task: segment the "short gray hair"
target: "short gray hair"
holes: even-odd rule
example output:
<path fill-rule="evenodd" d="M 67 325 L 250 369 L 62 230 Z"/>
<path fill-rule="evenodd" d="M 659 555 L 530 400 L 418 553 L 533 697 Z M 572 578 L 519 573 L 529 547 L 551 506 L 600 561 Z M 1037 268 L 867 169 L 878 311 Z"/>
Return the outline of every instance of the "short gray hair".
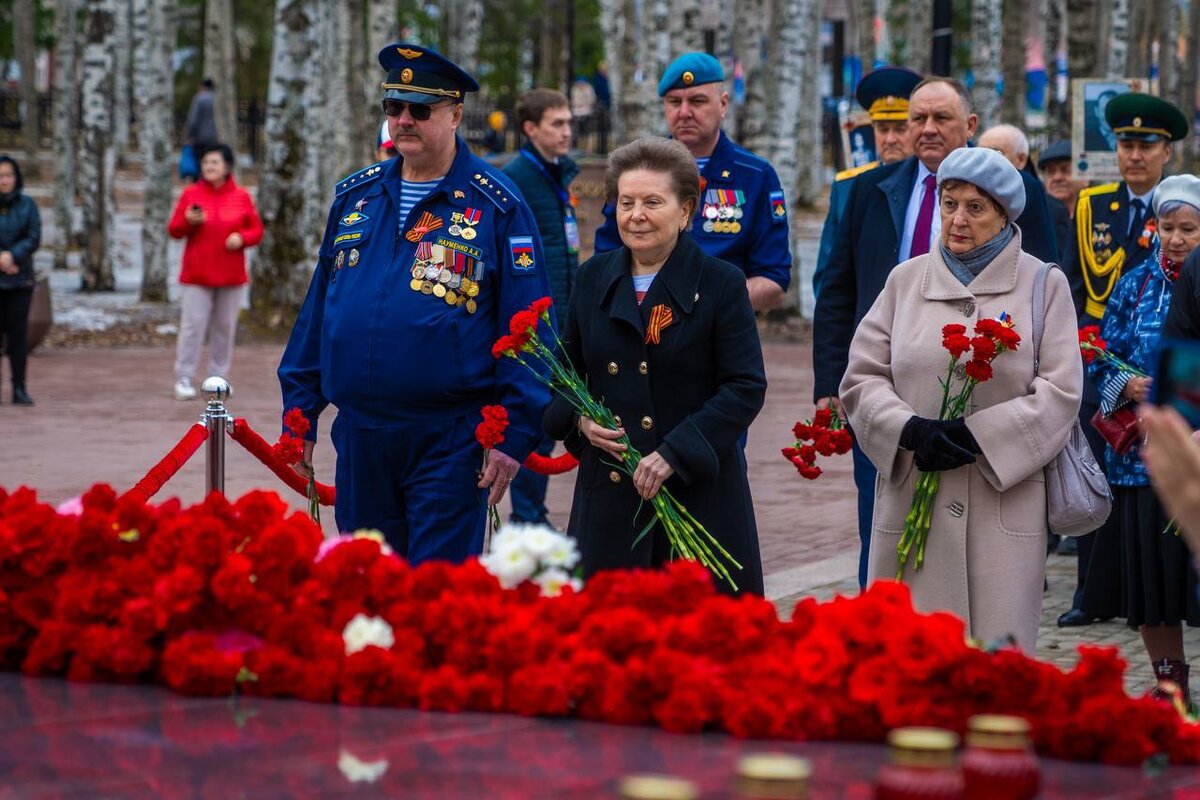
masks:
<path fill-rule="evenodd" d="M 1030 151 L 1030 145 L 1027 137 L 1021 129 L 1013 125 L 1005 123 L 1001 123 L 991 127 L 984 132 L 981 137 L 993 132 L 1002 134 L 1007 137 L 1015 154 L 1028 156 Z"/>

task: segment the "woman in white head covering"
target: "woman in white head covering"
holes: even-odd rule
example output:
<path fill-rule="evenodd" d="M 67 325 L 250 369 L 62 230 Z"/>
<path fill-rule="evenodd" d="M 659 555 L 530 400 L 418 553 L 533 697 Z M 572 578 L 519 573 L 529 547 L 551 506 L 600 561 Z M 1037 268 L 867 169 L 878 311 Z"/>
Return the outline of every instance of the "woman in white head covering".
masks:
<path fill-rule="evenodd" d="M 1024 184 L 1017 170 L 1001 154 L 985 148 L 963 148 L 950 153 L 939 168 L 937 178 L 942 226 L 939 247 L 897 266 L 854 336 L 840 395 L 859 443 L 878 469 L 869 570 L 870 580 L 897 576 L 897 550 L 916 483 L 922 472 L 940 472 L 940 488 L 934 502 L 923 567 L 916 571 L 911 559 L 904 576 L 918 610 L 948 610 L 965 619 L 971 636 L 988 642 L 1010 636 L 1026 652 L 1034 652 L 1041 613 L 1046 541 L 1046 497 L 1043 468 L 1064 447 L 1080 406 L 1082 375 L 1071 290 L 1061 270 L 1049 272 L 1045 295 L 1045 322 L 1038 377 L 1034 375 L 1033 294 L 1044 264 L 1021 249 L 1021 231 L 1014 223 L 1025 204 Z M 1023 344 L 993 361 L 993 378 L 977 385 L 966 413 L 956 420 L 939 420 L 948 356 L 942 344 L 944 325 L 961 324 L 969 331 L 981 320 L 999 318 L 1002 313 L 1009 316 Z M 966 374 L 960 369 L 950 388 L 956 393 Z"/>

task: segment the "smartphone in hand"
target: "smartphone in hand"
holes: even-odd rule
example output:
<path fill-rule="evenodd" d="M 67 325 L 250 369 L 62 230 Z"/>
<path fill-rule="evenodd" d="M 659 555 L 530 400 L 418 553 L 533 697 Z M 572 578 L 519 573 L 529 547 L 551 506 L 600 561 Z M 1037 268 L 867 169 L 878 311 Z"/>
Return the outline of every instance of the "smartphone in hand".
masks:
<path fill-rule="evenodd" d="M 1156 405 L 1173 407 L 1181 414 L 1193 429 L 1200 429 L 1200 340 L 1178 339 L 1164 339 L 1161 344 L 1155 373 L 1151 389 L 1151 399 Z"/>

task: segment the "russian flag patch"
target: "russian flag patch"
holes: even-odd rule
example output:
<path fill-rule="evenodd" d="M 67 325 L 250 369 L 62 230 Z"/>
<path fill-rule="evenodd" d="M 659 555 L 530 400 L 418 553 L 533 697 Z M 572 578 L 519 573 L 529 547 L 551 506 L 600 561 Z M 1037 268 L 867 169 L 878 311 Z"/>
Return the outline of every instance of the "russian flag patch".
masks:
<path fill-rule="evenodd" d="M 786 210 L 784 194 L 781 190 L 770 192 L 769 197 L 773 219 L 782 220 L 786 215 Z"/>
<path fill-rule="evenodd" d="M 534 269 L 535 265 L 533 237 L 526 235 L 524 236 L 509 236 L 509 242 L 513 268 L 519 271 L 530 271 Z"/>

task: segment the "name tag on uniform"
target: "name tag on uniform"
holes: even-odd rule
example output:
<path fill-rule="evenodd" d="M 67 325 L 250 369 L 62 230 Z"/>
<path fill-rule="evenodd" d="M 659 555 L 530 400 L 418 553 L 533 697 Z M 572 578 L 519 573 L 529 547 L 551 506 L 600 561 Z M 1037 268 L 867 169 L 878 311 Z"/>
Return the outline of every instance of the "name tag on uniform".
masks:
<path fill-rule="evenodd" d="M 564 217 L 564 229 L 568 251 L 573 254 L 578 253 L 580 248 L 580 240 L 578 223 L 573 208 L 567 207 Z"/>

